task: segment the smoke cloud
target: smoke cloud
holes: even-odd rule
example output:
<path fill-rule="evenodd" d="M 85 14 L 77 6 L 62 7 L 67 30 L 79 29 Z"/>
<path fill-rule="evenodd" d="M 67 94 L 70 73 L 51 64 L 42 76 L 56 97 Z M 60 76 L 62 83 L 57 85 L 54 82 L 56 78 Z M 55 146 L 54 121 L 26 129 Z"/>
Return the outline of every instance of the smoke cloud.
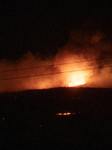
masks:
<path fill-rule="evenodd" d="M 112 88 L 112 45 L 111 40 L 107 40 L 109 39 L 102 33 L 98 31 L 94 32 L 84 31 L 80 29 L 81 30 L 72 30 L 71 33 L 70 38 L 65 46 L 58 50 L 57 54 L 53 57 L 48 57 L 44 60 L 42 60 L 38 52 L 35 56 L 30 52 L 27 52 L 24 56 L 15 62 L 10 62 L 9 60 L 3 59 L 5 60 L 0 60 L 0 93 L 5 92 L 10 92 L 26 90 L 31 89 L 42 89 L 58 87 L 67 87 L 72 85 L 76 85 L 86 87 L 91 87 Z"/>

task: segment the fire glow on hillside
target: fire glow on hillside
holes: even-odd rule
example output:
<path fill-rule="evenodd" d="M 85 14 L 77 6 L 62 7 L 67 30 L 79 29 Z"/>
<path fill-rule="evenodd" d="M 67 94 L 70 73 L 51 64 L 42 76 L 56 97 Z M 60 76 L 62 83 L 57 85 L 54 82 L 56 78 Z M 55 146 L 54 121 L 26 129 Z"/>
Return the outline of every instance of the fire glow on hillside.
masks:
<path fill-rule="evenodd" d="M 77 75 L 73 74 L 72 76 L 71 74 L 71 81 L 70 79 L 71 83 L 70 81 L 68 85 L 69 85 L 69 87 L 82 85 L 85 84 L 85 79 L 83 71 L 82 73 L 77 73 Z"/>
<path fill-rule="evenodd" d="M 31 52 L 29 52 L 22 58 L 15 63 L 13 63 L 8 60 L 1 60 L 0 63 L 0 92 L 20 91 L 24 90 L 33 89 L 44 89 L 58 87 L 72 87 L 76 86 L 91 87 L 112 87 L 112 69 L 111 47 L 111 43 L 107 41 L 102 41 L 102 39 L 105 40 L 105 36 L 98 32 L 92 34 L 94 35 L 87 34 L 87 32 L 84 36 L 83 33 L 76 31 L 72 31 L 71 33 L 71 37 L 66 45 L 62 48 L 58 50 L 57 54 L 53 57 L 47 58 L 44 60 L 42 60 L 38 53 L 35 57 Z"/>

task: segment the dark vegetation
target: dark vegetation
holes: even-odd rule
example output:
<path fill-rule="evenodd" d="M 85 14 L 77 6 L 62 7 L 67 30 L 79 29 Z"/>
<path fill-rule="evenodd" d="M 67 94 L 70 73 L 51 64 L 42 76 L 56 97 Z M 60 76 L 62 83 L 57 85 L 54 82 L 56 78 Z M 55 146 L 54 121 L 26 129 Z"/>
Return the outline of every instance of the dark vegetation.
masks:
<path fill-rule="evenodd" d="M 13 150 L 24 149 L 43 149 L 41 148 L 48 149 L 83 149 L 90 148 L 88 149 L 111 148 L 112 130 L 112 89 L 87 88 L 55 88 L 55 89 L 24 91 L 23 92 L 7 93 L 0 94 L 0 149 L 15 149 Z M 57 116 L 56 114 L 60 112 L 71 112 L 76 114 L 68 116 Z"/>

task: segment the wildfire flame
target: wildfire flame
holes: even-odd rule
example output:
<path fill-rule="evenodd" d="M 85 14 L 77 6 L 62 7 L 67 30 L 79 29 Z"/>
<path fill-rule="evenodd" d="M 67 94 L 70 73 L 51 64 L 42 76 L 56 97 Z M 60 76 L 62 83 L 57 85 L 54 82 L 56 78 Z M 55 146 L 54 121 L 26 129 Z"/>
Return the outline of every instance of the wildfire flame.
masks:
<path fill-rule="evenodd" d="M 105 38 L 102 34 L 96 33 L 96 35 L 90 35 L 86 37 L 86 33 L 84 37 L 83 31 L 82 34 L 83 36 L 80 35 L 79 32 L 72 31 L 71 37 L 70 39 L 65 46 L 58 50 L 57 54 L 55 56 L 46 58 L 45 60 L 41 59 L 40 55 L 38 53 L 35 57 L 31 52 L 28 52 L 19 60 L 15 63 L 8 61 L 10 60 L 3 59 L 5 60 L 0 60 L 0 93 L 4 92 L 28 90 L 31 89 L 45 89 L 59 87 L 72 87 L 76 86 L 91 87 L 112 87 L 112 58 L 107 58 L 111 56 L 111 43 L 106 41 L 102 43 L 105 39 Z M 104 59 L 101 59 L 104 54 L 106 54 Z M 99 40 L 102 39 L 104 40 Z M 81 43 L 83 44 L 78 44 Z"/>
<path fill-rule="evenodd" d="M 85 84 L 85 80 L 84 73 L 80 74 L 76 75 L 78 74 L 74 75 L 72 75 L 71 78 L 71 80 L 68 84 L 69 87 L 77 86 Z M 78 79 L 75 77 L 78 76 Z"/>

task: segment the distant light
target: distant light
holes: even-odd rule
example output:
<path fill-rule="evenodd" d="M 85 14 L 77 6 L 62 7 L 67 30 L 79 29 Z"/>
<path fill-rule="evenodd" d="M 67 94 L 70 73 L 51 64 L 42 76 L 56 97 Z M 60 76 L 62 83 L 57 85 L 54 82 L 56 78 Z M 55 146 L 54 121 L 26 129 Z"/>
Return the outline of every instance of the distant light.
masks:
<path fill-rule="evenodd" d="M 59 115 L 63 116 L 77 114 L 75 113 L 65 112 L 63 113 L 58 113 L 55 115 Z"/>
<path fill-rule="evenodd" d="M 63 113 L 63 115 L 66 115 L 66 113 Z"/>
<path fill-rule="evenodd" d="M 72 113 L 68 112 L 67 115 L 70 115 Z"/>
<path fill-rule="evenodd" d="M 2 119 L 5 120 L 5 118 Z"/>
<path fill-rule="evenodd" d="M 62 113 L 58 113 L 57 115 L 62 115 Z"/>
<path fill-rule="evenodd" d="M 71 114 L 75 114 L 77 113 L 73 113 Z"/>

